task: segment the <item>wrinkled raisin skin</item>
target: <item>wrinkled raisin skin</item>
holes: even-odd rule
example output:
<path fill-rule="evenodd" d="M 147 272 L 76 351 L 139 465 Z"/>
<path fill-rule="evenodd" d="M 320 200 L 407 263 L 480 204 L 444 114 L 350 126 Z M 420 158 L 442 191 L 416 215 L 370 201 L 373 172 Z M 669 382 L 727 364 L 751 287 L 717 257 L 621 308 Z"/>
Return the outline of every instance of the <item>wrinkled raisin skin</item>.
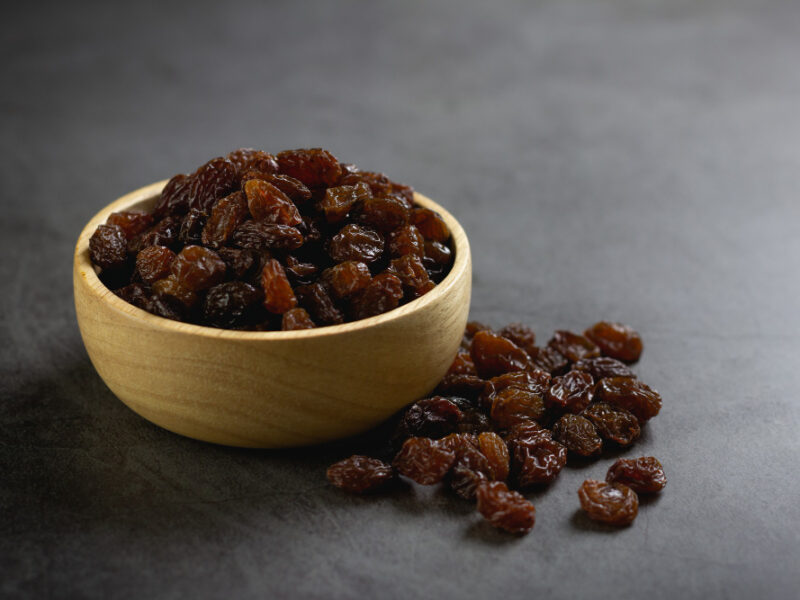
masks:
<path fill-rule="evenodd" d="M 330 466 L 327 471 L 327 478 L 332 485 L 350 493 L 359 494 L 374 491 L 384 486 L 393 479 L 394 475 L 392 467 L 380 460 L 361 455 L 354 455 Z"/>
<path fill-rule="evenodd" d="M 592 422 L 583 416 L 567 413 L 560 418 L 553 426 L 553 437 L 568 448 L 570 452 L 580 456 L 587 457 L 599 454 L 602 449 L 602 440 Z"/>
<path fill-rule="evenodd" d="M 638 498 L 635 492 L 627 486 L 616 483 L 611 484 L 596 480 L 585 480 L 578 492 L 581 507 L 591 519 L 616 526 L 625 526 L 631 524 L 638 514 Z"/>
<path fill-rule="evenodd" d="M 516 534 L 524 534 L 532 530 L 535 524 L 535 506 L 517 492 L 509 490 L 505 483 L 498 481 L 481 483 L 477 489 L 477 507 L 482 516 L 495 527 Z"/>
<path fill-rule="evenodd" d="M 618 459 L 608 470 L 606 478 L 607 483 L 618 483 L 626 485 L 638 493 L 657 493 L 665 487 L 667 480 L 661 463 L 655 457 L 641 457 L 632 459 Z"/>
<path fill-rule="evenodd" d="M 641 431 L 638 419 L 631 413 L 626 410 L 604 402 L 596 402 L 583 411 L 582 415 L 593 423 L 602 438 L 613 442 L 623 447 L 631 444 L 640 437 Z"/>
<path fill-rule="evenodd" d="M 487 331 L 478 331 L 472 339 L 471 356 L 480 376 L 484 378 L 489 378 L 513 371 L 524 371 L 529 365 L 530 361 L 528 355 L 514 343 L 505 338 Z"/>
<path fill-rule="evenodd" d="M 635 415 L 642 424 L 659 413 L 662 403 L 660 394 L 639 380 L 627 377 L 602 378 L 597 387 L 596 394 L 598 399 L 627 410 Z"/>
<path fill-rule="evenodd" d="M 412 437 L 405 441 L 400 451 L 395 457 L 393 463 L 394 468 L 401 474 L 422 485 L 432 485 L 442 480 L 451 468 L 456 458 L 455 452 L 442 442 L 422 437 Z"/>
<path fill-rule="evenodd" d="M 99 225 L 90 238 L 89 245 L 90 257 L 93 263 L 104 269 L 112 269 L 123 265 L 127 260 L 127 241 L 123 229 L 117 225 L 107 225 Z"/>
<path fill-rule="evenodd" d="M 590 374 L 579 371 L 571 371 L 565 375 L 553 378 L 551 386 L 547 392 L 546 399 L 549 407 L 562 411 L 566 411 L 577 414 L 584 410 L 590 403 L 593 397 L 594 381 Z"/>
<path fill-rule="evenodd" d="M 643 350 L 643 344 L 640 335 L 632 328 L 624 324 L 600 321 L 585 331 L 584 335 L 598 346 L 603 355 L 628 363 L 637 362 Z"/>

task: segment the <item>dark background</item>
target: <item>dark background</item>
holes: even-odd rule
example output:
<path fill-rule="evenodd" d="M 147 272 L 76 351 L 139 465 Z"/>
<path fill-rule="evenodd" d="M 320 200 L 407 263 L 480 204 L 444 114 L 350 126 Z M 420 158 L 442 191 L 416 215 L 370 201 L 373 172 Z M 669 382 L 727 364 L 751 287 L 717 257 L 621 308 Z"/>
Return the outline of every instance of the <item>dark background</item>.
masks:
<path fill-rule="evenodd" d="M 514 597 L 791 598 L 800 586 L 800 435 L 800 268 L 800 4 L 771 2 L 578 0 L 532 2 L 331 2 L 129 4 L 20 3 L 4 8 L 0 101 L 0 258 L 0 595 L 65 598 L 303 597 L 308 598 Z M 498 325 L 517 319 L 532 324 L 544 342 L 555 327 L 579 330 L 601 318 L 626 321 L 641 331 L 647 347 L 638 374 L 664 395 L 664 409 L 629 455 L 654 454 L 664 463 L 670 481 L 661 498 L 644 506 L 632 528 L 611 532 L 578 514 L 576 491 L 583 478 L 602 477 L 610 461 L 565 470 L 547 492 L 528 494 L 538 507 L 536 530 L 522 539 L 504 535 L 485 525 L 470 506 L 434 489 L 414 487 L 396 496 L 353 498 L 327 487 L 325 465 L 353 449 L 345 446 L 287 451 L 254 451 L 217 447 L 178 437 L 141 420 L 113 397 L 93 370 L 80 340 L 71 300 L 72 247 L 82 226 L 100 208 L 130 190 L 186 170 L 241 145 L 268 150 L 322 145 L 344 159 L 408 183 L 450 209 L 466 228 L 475 254 L 472 317 Z"/>

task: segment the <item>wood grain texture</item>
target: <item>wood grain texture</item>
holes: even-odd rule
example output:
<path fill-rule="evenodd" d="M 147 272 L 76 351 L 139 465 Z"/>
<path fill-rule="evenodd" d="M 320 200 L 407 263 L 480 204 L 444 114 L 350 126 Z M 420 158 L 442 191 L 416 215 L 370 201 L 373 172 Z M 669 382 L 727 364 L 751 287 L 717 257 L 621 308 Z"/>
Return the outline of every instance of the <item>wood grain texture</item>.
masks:
<path fill-rule="evenodd" d="M 222 444 L 251 447 L 282 447 L 312 444 L 356 434 L 377 424 L 406 404 L 430 392 L 448 368 L 458 348 L 469 311 L 471 287 L 471 261 L 469 243 L 461 226 L 447 211 L 419 193 L 416 202 L 439 212 L 452 231 L 455 260 L 450 274 L 428 294 L 386 314 L 351 323 L 310 330 L 287 332 L 245 332 L 215 329 L 163 319 L 124 302 L 107 289 L 98 278 L 88 256 L 88 241 L 95 228 L 114 211 L 150 208 L 166 182 L 162 181 L 135 191 L 110 204 L 92 218 L 81 233 L 75 249 L 73 277 L 76 312 L 83 341 L 96 370 L 114 394 L 139 415 L 164 428 L 189 437 Z"/>

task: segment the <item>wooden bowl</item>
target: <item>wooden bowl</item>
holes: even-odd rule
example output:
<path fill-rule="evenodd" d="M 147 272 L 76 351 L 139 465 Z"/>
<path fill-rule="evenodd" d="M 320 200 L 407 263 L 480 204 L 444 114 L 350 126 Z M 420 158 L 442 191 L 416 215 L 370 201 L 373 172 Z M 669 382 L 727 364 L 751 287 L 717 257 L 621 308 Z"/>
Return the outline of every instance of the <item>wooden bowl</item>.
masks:
<path fill-rule="evenodd" d="M 162 181 L 131 192 L 99 211 L 80 233 L 74 256 L 74 294 L 78 323 L 85 346 L 96 370 L 114 394 L 139 415 L 168 430 L 199 440 L 244 447 L 283 447 L 313 444 L 360 433 L 379 423 L 405 405 L 431 392 L 448 368 L 457 351 L 467 319 L 471 289 L 471 260 L 468 240 L 461 226 L 448 212 L 423 195 L 415 194 L 418 204 L 441 213 L 452 233 L 454 263 L 448 276 L 428 294 L 385 314 L 350 323 L 302 331 L 255 332 L 224 330 L 177 322 L 150 314 L 118 298 L 100 282 L 88 255 L 88 241 L 94 231 L 112 212 L 135 209 L 150 210 L 166 181 Z"/>

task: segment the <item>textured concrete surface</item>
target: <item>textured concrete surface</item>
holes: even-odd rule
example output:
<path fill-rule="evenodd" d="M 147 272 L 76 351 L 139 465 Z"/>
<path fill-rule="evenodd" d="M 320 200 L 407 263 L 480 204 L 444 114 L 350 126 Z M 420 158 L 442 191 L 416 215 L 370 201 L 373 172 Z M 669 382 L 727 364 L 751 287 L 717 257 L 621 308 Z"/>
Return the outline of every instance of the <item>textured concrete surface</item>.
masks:
<path fill-rule="evenodd" d="M 70 598 L 415 598 L 500 597 L 796 598 L 800 582 L 800 435 L 800 118 L 800 4 L 786 2 L 660 1 L 462 2 L 426 3 L 191 3 L 170 6 L 19 2 L 3 11 L 0 102 L 0 596 Z M 618 532 L 590 524 L 577 511 L 576 489 L 584 478 L 602 476 L 610 460 L 563 472 L 548 492 L 532 494 L 539 520 L 532 535 L 516 539 L 494 532 L 466 505 L 435 489 L 409 488 L 395 497 L 351 498 L 327 487 L 323 476 L 328 462 L 353 450 L 348 445 L 278 452 L 218 448 L 175 436 L 140 419 L 111 396 L 88 362 L 73 315 L 70 274 L 72 246 L 82 225 L 97 209 L 122 194 L 244 144 L 273 150 L 319 144 L 366 168 L 381 169 L 450 207 L 469 232 L 475 259 L 473 317 L 495 323 L 526 320 L 546 339 L 555 327 L 579 329 L 600 318 L 625 320 L 641 330 L 647 347 L 638 373 L 664 394 L 664 408 L 632 453 L 660 456 L 670 480 L 662 497 L 644 506 L 634 527 Z"/>

